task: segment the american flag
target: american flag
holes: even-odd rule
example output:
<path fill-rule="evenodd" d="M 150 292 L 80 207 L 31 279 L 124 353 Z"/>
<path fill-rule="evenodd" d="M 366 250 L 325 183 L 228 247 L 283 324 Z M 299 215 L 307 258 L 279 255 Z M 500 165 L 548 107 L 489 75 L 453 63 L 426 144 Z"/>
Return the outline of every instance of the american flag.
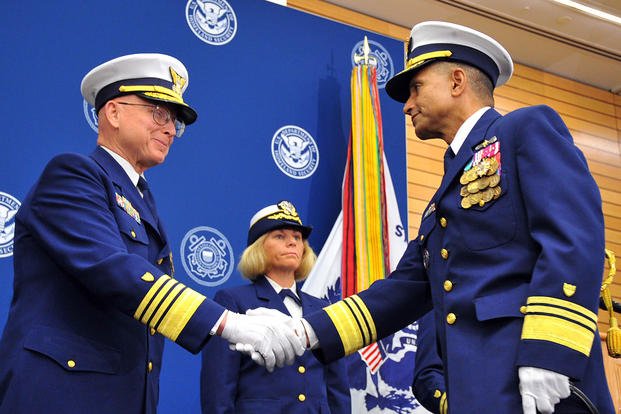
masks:
<path fill-rule="evenodd" d="M 383 348 L 377 341 L 365 347 L 358 351 L 361 355 L 362 359 L 368 366 L 371 374 L 375 374 L 379 370 L 380 366 L 384 363 L 385 352 L 383 352 Z"/>

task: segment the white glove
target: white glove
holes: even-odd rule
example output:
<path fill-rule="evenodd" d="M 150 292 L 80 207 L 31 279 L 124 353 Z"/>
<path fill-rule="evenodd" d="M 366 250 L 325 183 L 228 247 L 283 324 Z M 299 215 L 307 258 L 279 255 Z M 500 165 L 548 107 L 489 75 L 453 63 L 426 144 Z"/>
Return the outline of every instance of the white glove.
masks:
<path fill-rule="evenodd" d="M 522 405 L 524 414 L 537 414 L 537 410 L 543 414 L 550 414 L 554 412 L 554 407 L 562 399 L 569 397 L 570 393 L 569 380 L 567 376 L 555 372 L 540 368 L 530 367 L 518 367 L 519 384 L 519 388 L 522 399 Z"/>
<path fill-rule="evenodd" d="M 305 327 L 302 322 L 301 318 L 294 318 L 279 311 L 275 309 L 260 307 L 261 308 L 250 309 L 246 311 L 246 315 L 257 316 L 264 316 L 271 317 L 283 322 L 292 329 L 293 329 L 305 348 L 307 343 L 307 337 Z"/>
<path fill-rule="evenodd" d="M 281 320 L 272 316 L 252 316 L 239 314 L 229 311 L 221 336 L 231 344 L 231 348 L 250 355 L 253 360 L 261 365 L 265 366 L 268 371 L 272 372 L 275 366 L 281 367 L 292 364 L 296 355 L 302 355 L 304 351 L 304 346 L 294 331 Z"/>

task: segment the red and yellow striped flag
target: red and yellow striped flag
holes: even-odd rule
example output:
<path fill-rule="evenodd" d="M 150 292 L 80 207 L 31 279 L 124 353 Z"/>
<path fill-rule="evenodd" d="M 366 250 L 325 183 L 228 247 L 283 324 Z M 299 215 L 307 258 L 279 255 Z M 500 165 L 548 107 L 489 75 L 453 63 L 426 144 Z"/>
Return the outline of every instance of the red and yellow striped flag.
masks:
<path fill-rule="evenodd" d="M 384 173 L 382 122 L 377 83 L 376 67 L 372 65 L 363 64 L 353 67 L 351 78 L 351 102 L 352 112 L 351 131 L 343 190 L 343 227 L 342 284 L 342 293 L 344 298 L 367 288 L 376 280 L 382 279 L 389 274 L 390 269 L 386 197 Z"/>

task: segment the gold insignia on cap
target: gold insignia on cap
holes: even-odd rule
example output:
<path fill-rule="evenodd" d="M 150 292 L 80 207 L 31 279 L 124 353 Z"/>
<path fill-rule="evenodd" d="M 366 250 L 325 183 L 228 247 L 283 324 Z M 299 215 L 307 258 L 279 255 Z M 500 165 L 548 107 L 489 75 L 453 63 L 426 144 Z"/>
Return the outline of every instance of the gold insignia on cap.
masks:
<path fill-rule="evenodd" d="M 294 221 L 302 225 L 302 222 L 299 216 L 295 207 L 291 202 L 287 201 L 282 201 L 277 204 L 279 210 L 277 213 L 267 216 L 267 219 L 277 220 L 282 219 L 291 220 L 289 221 Z"/>
<path fill-rule="evenodd" d="M 173 83 L 173 88 L 172 86 L 173 91 L 180 95 L 182 94 L 183 89 L 187 82 L 187 79 L 186 79 L 181 76 L 171 67 L 169 67 Z"/>
<path fill-rule="evenodd" d="M 563 285 L 563 291 L 567 297 L 570 297 L 574 295 L 576 291 L 576 286 L 571 284 L 565 283 Z"/>
<path fill-rule="evenodd" d="M 297 216 L 298 215 L 295 207 L 291 202 L 287 201 L 281 201 L 278 205 L 278 207 L 286 213 L 293 216 Z"/>

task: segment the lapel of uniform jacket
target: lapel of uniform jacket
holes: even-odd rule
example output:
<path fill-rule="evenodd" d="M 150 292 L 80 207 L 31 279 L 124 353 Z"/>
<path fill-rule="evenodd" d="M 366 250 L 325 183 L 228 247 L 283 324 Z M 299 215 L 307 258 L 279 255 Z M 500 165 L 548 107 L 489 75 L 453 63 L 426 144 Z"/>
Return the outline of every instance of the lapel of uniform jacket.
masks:
<path fill-rule="evenodd" d="M 167 244 L 165 236 L 157 225 L 157 221 L 140 195 L 137 189 L 131 181 L 129 177 L 120 165 L 115 161 L 113 157 L 100 147 L 98 146 L 91 156 L 106 172 L 114 184 L 115 188 L 119 195 L 125 197 L 139 212 L 141 221 L 145 221 L 153 228 L 163 241 Z"/>
<path fill-rule="evenodd" d="M 435 200 L 441 200 L 444 193 L 450 186 L 451 184 L 463 170 L 468 162 L 471 160 L 474 154 L 474 147 L 484 139 L 488 129 L 494 121 L 501 117 L 499 113 L 493 109 L 491 109 L 485 112 L 470 132 L 455 158 L 451 161 L 447 170 L 444 175 L 440 186 L 433 198 Z"/>
<path fill-rule="evenodd" d="M 260 302 L 266 302 L 264 307 L 278 310 L 286 315 L 290 315 L 283 301 L 273 288 L 266 278 L 265 276 L 261 276 L 255 280 L 254 284 L 257 296 Z"/>

